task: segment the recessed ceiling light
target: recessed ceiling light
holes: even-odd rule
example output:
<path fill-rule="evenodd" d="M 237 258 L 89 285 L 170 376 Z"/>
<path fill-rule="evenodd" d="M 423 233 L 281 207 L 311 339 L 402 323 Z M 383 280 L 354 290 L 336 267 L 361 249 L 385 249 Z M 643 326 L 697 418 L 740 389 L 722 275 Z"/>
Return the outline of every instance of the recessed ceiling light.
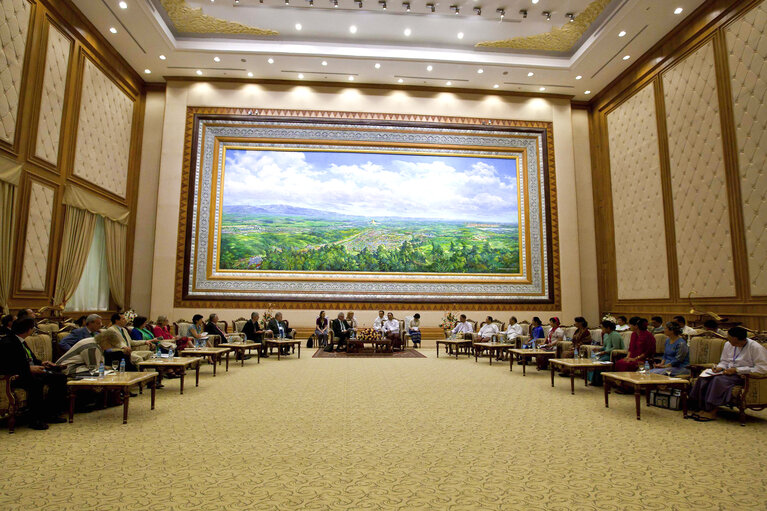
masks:
<path fill-rule="evenodd" d="M 218 62 L 217 63 L 221 61 L 220 57 L 217 56 L 213 58 L 214 62 Z"/>
<path fill-rule="evenodd" d="M 355 25 L 351 25 L 349 28 L 349 32 L 353 34 L 355 34 L 357 31 L 357 27 Z"/>
<path fill-rule="evenodd" d="M 494 84 L 493 87 L 494 88 L 496 89 L 499 88 L 499 84 Z"/>
<path fill-rule="evenodd" d="M 578 75 L 574 78 L 577 80 L 581 80 L 582 79 L 582 75 Z"/>
<path fill-rule="evenodd" d="M 481 74 L 485 71 L 481 68 L 480 67 L 477 71 L 478 74 Z"/>
<path fill-rule="evenodd" d="M 534 75 L 534 73 L 532 72 L 528 72 L 527 76 L 529 77 L 533 77 Z"/>
<path fill-rule="evenodd" d="M 164 55 L 159 55 L 159 59 L 162 60 L 166 60 L 166 56 Z"/>
<path fill-rule="evenodd" d="M 117 29 L 114 27 L 110 27 L 109 30 L 112 34 L 116 34 L 117 33 Z"/>
<path fill-rule="evenodd" d="M 433 70 L 433 66 L 432 65 L 428 65 L 426 69 L 427 69 L 427 71 L 431 72 Z"/>
<path fill-rule="evenodd" d="M 349 81 L 354 81 L 355 78 L 353 78 L 355 77 L 350 75 L 348 78 Z"/>
<path fill-rule="evenodd" d="M 683 12 L 683 8 L 679 7 L 674 10 L 674 14 L 681 14 Z"/>
<path fill-rule="evenodd" d="M 540 87 L 539 91 L 540 89 L 540 91 L 544 91 L 547 89 L 544 87 Z"/>
<path fill-rule="evenodd" d="M 446 84 L 446 86 L 451 86 L 452 84 L 452 82 L 451 81 L 447 81 Z"/>
<path fill-rule="evenodd" d="M 249 77 L 253 77 L 253 73 L 252 72 L 248 72 L 247 75 Z"/>
<path fill-rule="evenodd" d="M 127 9 L 128 5 L 127 2 L 123 1 L 120 1 L 118 4 L 121 9 Z"/>
<path fill-rule="evenodd" d="M 403 83 L 404 80 L 401 78 L 399 78 L 398 81 L 398 83 Z"/>
<path fill-rule="evenodd" d="M 536 4 L 540 1 L 538 0 L 532 0 L 533 5 L 534 4 Z"/>
<path fill-rule="evenodd" d="M 295 25 L 295 29 L 298 31 L 301 31 L 302 29 L 302 25 L 300 23 L 296 23 Z"/>
<path fill-rule="evenodd" d="M 377 63 L 374 65 L 375 69 L 379 69 L 381 68 L 381 64 L 379 63 Z"/>
<path fill-rule="evenodd" d="M 198 75 L 202 75 L 203 74 L 202 70 L 198 70 L 200 69 L 196 70 L 196 74 Z"/>
<path fill-rule="evenodd" d="M 583 93 L 587 95 L 591 94 L 591 91 L 590 90 L 587 90 Z"/>
<path fill-rule="evenodd" d="M 327 61 L 324 61 L 324 59 L 321 63 L 322 66 L 326 66 L 328 65 Z"/>
<path fill-rule="evenodd" d="M 626 35 L 626 31 L 621 31 L 620 33 L 619 31 L 618 37 L 624 37 Z"/>
<path fill-rule="evenodd" d="M 410 36 L 412 32 L 410 28 L 405 28 L 403 32 L 405 36 Z"/>
<path fill-rule="evenodd" d="M 146 74 L 151 74 L 151 70 L 149 69 L 145 69 L 144 72 Z"/>
<path fill-rule="evenodd" d="M 464 34 L 463 32 L 459 32 L 457 35 L 458 40 L 459 39 L 463 39 L 464 38 Z"/>
<path fill-rule="evenodd" d="M 305 76 L 301 73 L 298 74 L 298 79 L 303 79 L 304 77 Z"/>
<path fill-rule="evenodd" d="M 270 58 L 266 61 L 270 64 L 273 64 L 274 63 L 274 59 L 272 58 Z"/>
<path fill-rule="evenodd" d="M 623 58 L 624 62 L 626 60 L 629 60 L 630 59 L 630 55 L 625 55 Z"/>

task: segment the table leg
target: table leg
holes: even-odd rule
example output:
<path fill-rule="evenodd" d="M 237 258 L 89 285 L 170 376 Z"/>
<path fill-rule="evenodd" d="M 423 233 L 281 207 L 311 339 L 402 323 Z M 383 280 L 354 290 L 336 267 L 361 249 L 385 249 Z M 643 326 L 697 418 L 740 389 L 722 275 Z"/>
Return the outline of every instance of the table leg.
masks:
<path fill-rule="evenodd" d="M 588 386 L 588 369 L 586 369 L 583 371 L 584 377 L 584 383 L 587 388 Z"/>
<path fill-rule="evenodd" d="M 575 374 L 575 370 L 574 368 L 570 368 L 570 372 L 571 390 L 571 395 L 574 395 L 574 384 Z"/>
<path fill-rule="evenodd" d="M 489 354 L 489 364 L 492 365 L 492 361 L 494 352 L 495 350 L 491 348 L 492 349 L 488 350 Z"/>
<path fill-rule="evenodd" d="M 73 387 L 69 387 L 69 409 L 68 422 L 71 423 L 73 422 L 74 411 L 75 407 L 76 393 Z"/>
<path fill-rule="evenodd" d="M 634 389 L 635 399 L 636 406 L 637 420 L 641 420 L 640 417 L 641 395 L 641 391 L 640 387 L 635 385 Z"/>
<path fill-rule="evenodd" d="M 439 355 L 439 347 L 440 343 L 438 340 L 436 343 L 436 356 L 438 359 Z"/>
<path fill-rule="evenodd" d="M 281 346 L 278 345 L 277 348 L 278 346 L 278 361 L 280 360 L 281 354 Z"/>
<path fill-rule="evenodd" d="M 682 387 L 682 391 L 681 395 L 682 403 L 683 417 L 686 418 L 688 413 L 688 394 L 687 387 L 686 385 Z"/>
<path fill-rule="evenodd" d="M 226 354 L 226 372 L 228 372 L 229 366 L 229 359 L 230 351 L 227 351 Z"/>
<path fill-rule="evenodd" d="M 244 349 L 240 351 L 242 351 L 241 358 L 241 367 L 244 367 L 245 354 L 245 350 Z"/>
<path fill-rule="evenodd" d="M 256 350 L 257 352 L 257 363 L 260 364 L 260 354 L 261 352 L 260 347 Z"/>
<path fill-rule="evenodd" d="M 123 424 L 127 424 L 129 404 L 130 394 L 129 389 L 126 393 L 126 389 L 124 386 L 121 390 L 121 397 L 123 401 Z"/>
<path fill-rule="evenodd" d="M 156 389 L 157 385 L 157 381 L 156 379 L 151 381 L 151 410 L 154 410 L 155 408 Z"/>
<path fill-rule="evenodd" d="M 301 348 L 301 344 L 299 343 L 297 344 L 298 348 L 298 353 L 297 358 L 300 359 Z"/>
<path fill-rule="evenodd" d="M 510 363 L 510 372 L 513 372 L 514 356 L 514 355 L 512 352 L 509 357 Z"/>
<path fill-rule="evenodd" d="M 523 376 L 526 376 L 526 365 L 527 357 L 524 357 L 523 355 L 522 359 L 523 371 Z"/>
<path fill-rule="evenodd" d="M 554 387 L 555 375 L 555 373 L 554 364 L 550 364 L 551 385 L 551 387 Z"/>
<path fill-rule="evenodd" d="M 456 361 L 458 358 L 459 345 L 456 344 L 453 346 L 454 348 Z"/>
<path fill-rule="evenodd" d="M 609 379 L 605 378 L 603 380 L 604 389 L 605 403 L 605 407 L 609 408 L 609 399 L 610 383 Z"/>
<path fill-rule="evenodd" d="M 649 406 L 650 404 L 650 393 L 649 389 L 646 389 L 646 405 Z"/>
<path fill-rule="evenodd" d="M 185 376 L 186 372 L 185 368 L 182 367 L 180 377 L 180 394 L 183 395 L 184 383 Z"/>
<path fill-rule="evenodd" d="M 475 364 L 478 360 L 478 358 L 479 348 L 475 347 L 474 349 L 475 359 Z"/>
<path fill-rule="evenodd" d="M 211 355 L 211 359 L 213 366 L 213 375 L 215 378 L 216 374 L 216 371 L 220 356 L 221 355 Z"/>
<path fill-rule="evenodd" d="M 200 361 L 198 361 L 195 368 L 196 372 L 196 381 L 195 386 L 198 387 L 199 385 L 200 364 Z"/>

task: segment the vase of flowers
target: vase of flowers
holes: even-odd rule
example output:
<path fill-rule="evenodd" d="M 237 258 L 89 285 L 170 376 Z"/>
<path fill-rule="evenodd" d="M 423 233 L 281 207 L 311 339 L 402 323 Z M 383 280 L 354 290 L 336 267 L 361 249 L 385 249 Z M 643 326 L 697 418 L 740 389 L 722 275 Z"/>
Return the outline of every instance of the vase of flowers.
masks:
<path fill-rule="evenodd" d="M 274 318 L 274 314 L 272 306 L 271 302 L 267 307 L 262 316 L 262 327 L 267 328 L 270 321 Z"/>
<path fill-rule="evenodd" d="M 457 325 L 458 321 L 458 317 L 456 313 L 452 312 L 444 312 L 442 320 L 439 326 L 444 330 L 446 338 L 451 330 Z"/>

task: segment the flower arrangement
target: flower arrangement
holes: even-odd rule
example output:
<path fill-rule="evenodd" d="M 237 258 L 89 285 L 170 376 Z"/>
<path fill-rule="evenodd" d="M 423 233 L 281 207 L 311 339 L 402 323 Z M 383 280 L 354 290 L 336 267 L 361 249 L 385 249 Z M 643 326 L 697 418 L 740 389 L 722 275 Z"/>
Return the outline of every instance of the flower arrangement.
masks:
<path fill-rule="evenodd" d="M 617 318 L 609 312 L 606 312 L 601 319 L 601 321 L 609 321 L 613 323 L 617 323 Z"/>
<path fill-rule="evenodd" d="M 453 312 L 445 312 L 443 316 L 442 321 L 439 326 L 444 330 L 451 330 L 458 324 L 458 319 L 457 315 Z"/>
<path fill-rule="evenodd" d="M 357 339 L 363 342 L 372 342 L 381 338 L 380 333 L 372 328 L 364 328 L 357 331 Z"/>
<path fill-rule="evenodd" d="M 137 316 L 136 312 L 132 309 L 125 311 L 123 314 L 127 321 L 132 324 L 133 321 Z"/>
<path fill-rule="evenodd" d="M 271 320 L 274 318 L 274 314 L 271 302 L 267 307 L 262 316 L 262 324 L 264 328 L 266 328 Z"/>

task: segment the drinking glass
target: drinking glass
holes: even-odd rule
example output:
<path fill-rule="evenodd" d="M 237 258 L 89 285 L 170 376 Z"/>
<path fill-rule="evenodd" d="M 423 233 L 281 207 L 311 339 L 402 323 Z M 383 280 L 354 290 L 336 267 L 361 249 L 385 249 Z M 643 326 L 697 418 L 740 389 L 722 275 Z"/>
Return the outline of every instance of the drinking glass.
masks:
<path fill-rule="evenodd" d="M 117 372 L 119 367 L 120 360 L 118 359 L 113 359 L 111 363 L 112 368 L 114 372 Z"/>

